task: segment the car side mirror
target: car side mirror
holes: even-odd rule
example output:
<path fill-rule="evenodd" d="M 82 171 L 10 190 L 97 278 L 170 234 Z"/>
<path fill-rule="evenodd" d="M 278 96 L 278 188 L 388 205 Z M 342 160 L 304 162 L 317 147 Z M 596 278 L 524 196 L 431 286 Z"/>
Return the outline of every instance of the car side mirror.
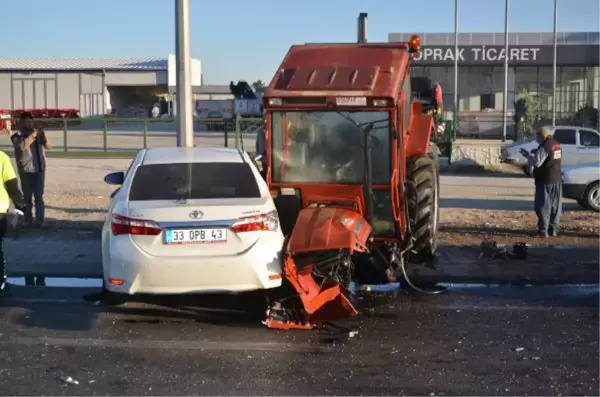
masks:
<path fill-rule="evenodd" d="M 123 172 L 116 172 L 105 175 L 104 182 L 111 185 L 122 185 L 124 182 L 124 177 L 125 177 Z"/>

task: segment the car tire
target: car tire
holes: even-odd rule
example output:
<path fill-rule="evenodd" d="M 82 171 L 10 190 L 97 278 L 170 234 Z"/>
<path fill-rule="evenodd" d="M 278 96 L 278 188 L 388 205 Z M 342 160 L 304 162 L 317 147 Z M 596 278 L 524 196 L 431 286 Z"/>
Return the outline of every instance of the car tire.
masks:
<path fill-rule="evenodd" d="M 577 199 L 577 202 L 582 208 L 587 209 L 587 204 L 585 200 L 583 199 Z"/>
<path fill-rule="evenodd" d="M 409 258 L 410 262 L 428 262 L 434 258 L 438 240 L 439 218 L 439 163 L 437 153 L 433 151 L 427 155 L 408 159 L 406 167 L 407 176 L 406 185 L 406 194 L 408 206 L 408 215 L 413 243 Z"/>
<path fill-rule="evenodd" d="M 585 203 L 586 208 L 592 211 L 596 212 L 600 212 L 600 201 L 599 203 L 600 197 L 600 187 L 599 182 L 594 182 L 587 187 L 584 196 L 583 200 Z"/>

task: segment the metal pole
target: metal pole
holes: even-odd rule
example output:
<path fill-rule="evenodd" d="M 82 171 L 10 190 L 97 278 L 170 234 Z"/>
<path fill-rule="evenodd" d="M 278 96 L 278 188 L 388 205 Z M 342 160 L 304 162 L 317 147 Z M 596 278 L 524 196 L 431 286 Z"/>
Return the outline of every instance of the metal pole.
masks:
<path fill-rule="evenodd" d="M 190 43 L 190 0 L 175 0 L 176 16 L 176 84 L 178 133 L 177 136 L 177 146 L 184 147 L 194 147 L 194 141 L 192 107 L 192 95 Z"/>
<path fill-rule="evenodd" d="M 557 100 L 556 96 L 557 92 L 557 0 L 554 0 L 554 19 L 553 36 L 554 34 L 553 41 L 553 92 L 552 96 L 553 100 L 552 105 L 552 126 L 555 126 L 556 122 L 556 110 Z"/>
<path fill-rule="evenodd" d="M 357 41 L 359 44 L 363 43 L 367 43 L 367 22 L 368 14 L 366 13 L 360 13 L 358 19 L 358 36 Z"/>
<path fill-rule="evenodd" d="M 458 35 L 458 10 L 459 0 L 455 0 L 454 30 L 454 94 L 454 108 L 453 121 L 454 137 L 457 130 L 457 116 L 459 109 L 458 81 L 458 60 L 459 56 Z"/>
<path fill-rule="evenodd" d="M 509 77 L 508 68 L 508 57 L 509 53 L 508 48 L 508 42 L 509 38 L 508 31 L 509 7 L 510 0 L 506 0 L 505 5 L 505 43 L 504 50 L 505 54 L 504 61 L 504 83 L 503 106 L 503 131 L 502 142 L 506 142 L 507 130 L 507 120 L 508 98 L 508 75 Z"/>

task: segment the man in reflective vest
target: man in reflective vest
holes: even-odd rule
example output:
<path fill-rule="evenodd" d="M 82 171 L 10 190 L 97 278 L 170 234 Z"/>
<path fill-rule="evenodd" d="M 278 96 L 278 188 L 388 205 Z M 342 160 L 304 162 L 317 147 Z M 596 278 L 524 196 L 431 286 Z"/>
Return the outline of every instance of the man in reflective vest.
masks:
<path fill-rule="evenodd" d="M 22 192 L 21 192 L 16 174 L 9 157 L 5 152 L 0 151 L 0 173 L 2 180 L 2 184 L 0 184 L 0 296 L 6 295 L 8 289 L 6 268 L 3 247 L 3 240 L 7 230 L 8 222 L 8 213 L 11 200 L 16 209 L 22 213 L 25 209 L 25 204 Z"/>
<path fill-rule="evenodd" d="M 562 210 L 562 175 L 561 171 L 562 151 L 560 143 L 553 139 L 551 129 L 547 127 L 543 127 L 537 134 L 538 147 L 534 154 L 528 156 L 529 164 L 534 167 L 533 175 L 535 182 L 535 192 L 534 207 L 538 220 L 538 234 L 540 237 L 557 236 L 560 218 Z"/>

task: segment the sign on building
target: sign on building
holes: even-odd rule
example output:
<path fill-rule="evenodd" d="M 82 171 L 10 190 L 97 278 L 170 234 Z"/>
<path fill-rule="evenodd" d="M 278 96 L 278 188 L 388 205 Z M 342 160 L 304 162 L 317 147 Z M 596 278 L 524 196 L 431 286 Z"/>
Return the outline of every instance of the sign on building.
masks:
<path fill-rule="evenodd" d="M 504 46 L 459 46 L 456 56 L 459 64 L 477 66 L 490 65 L 503 65 L 507 56 L 510 65 L 531 66 L 551 66 L 553 62 L 553 45 L 541 45 L 539 46 L 509 46 L 507 53 Z M 597 47 L 588 45 L 559 45 L 557 49 L 557 65 L 562 66 L 597 66 L 599 62 Z M 455 46 L 423 46 L 422 51 L 415 56 L 416 62 L 431 65 L 453 65 L 455 60 Z"/>

